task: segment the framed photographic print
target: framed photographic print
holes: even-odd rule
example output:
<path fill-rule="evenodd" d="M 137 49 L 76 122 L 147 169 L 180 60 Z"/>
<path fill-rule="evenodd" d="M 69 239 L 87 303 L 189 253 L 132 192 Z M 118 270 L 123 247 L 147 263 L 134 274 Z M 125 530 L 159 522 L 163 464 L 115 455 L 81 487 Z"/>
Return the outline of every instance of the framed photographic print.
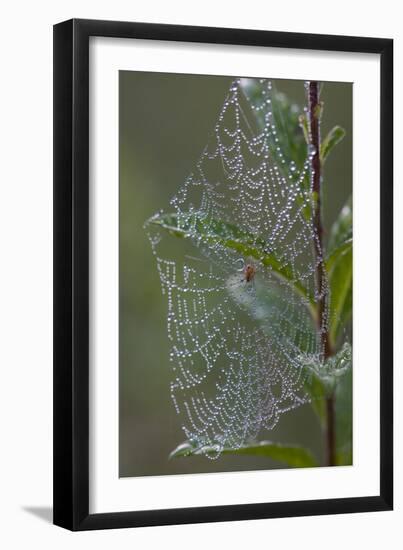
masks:
<path fill-rule="evenodd" d="M 72 19 L 54 26 L 54 524 L 77 530 L 386 510 L 392 509 L 393 467 L 392 367 L 393 317 L 392 298 L 393 188 L 392 151 L 393 43 L 390 39 L 331 36 Z"/>

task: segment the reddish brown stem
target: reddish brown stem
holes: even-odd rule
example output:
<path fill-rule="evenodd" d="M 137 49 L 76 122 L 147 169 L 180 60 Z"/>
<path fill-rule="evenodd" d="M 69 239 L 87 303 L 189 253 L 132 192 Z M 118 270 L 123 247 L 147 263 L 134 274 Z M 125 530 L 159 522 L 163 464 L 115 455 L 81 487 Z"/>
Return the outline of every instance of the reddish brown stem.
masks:
<path fill-rule="evenodd" d="M 313 222 L 315 234 L 314 244 L 316 264 L 316 290 L 318 298 L 317 317 L 317 324 L 321 339 L 322 361 L 328 359 L 333 353 L 331 346 L 327 324 L 328 307 L 327 276 L 323 258 L 323 230 L 321 212 L 321 183 L 322 179 L 320 155 L 320 116 L 321 106 L 319 102 L 319 84 L 315 81 L 309 81 L 307 88 L 308 95 L 309 149 L 310 166 L 312 181 L 313 207 Z M 333 394 L 326 398 L 326 427 L 325 431 L 326 465 L 330 466 L 336 464 L 335 425 L 335 399 Z"/>

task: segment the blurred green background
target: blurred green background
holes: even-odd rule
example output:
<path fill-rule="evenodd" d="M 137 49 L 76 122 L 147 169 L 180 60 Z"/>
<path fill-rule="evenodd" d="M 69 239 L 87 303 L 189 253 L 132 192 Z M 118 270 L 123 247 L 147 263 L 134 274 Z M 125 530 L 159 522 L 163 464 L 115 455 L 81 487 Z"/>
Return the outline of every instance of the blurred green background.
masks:
<path fill-rule="evenodd" d="M 166 325 L 167 299 L 162 295 L 155 260 L 143 225 L 146 220 L 160 209 L 169 210 L 169 201 L 194 167 L 211 133 L 232 79 L 227 77 L 167 74 L 121 71 L 119 78 L 120 213 L 120 316 L 119 461 L 121 477 L 283 468 L 283 464 L 262 457 L 246 456 L 222 456 L 214 462 L 203 456 L 168 460 L 168 454 L 186 438 L 170 398 L 169 384 L 172 378 Z M 345 128 L 346 136 L 327 161 L 325 169 L 323 207 L 325 235 L 352 190 L 352 83 L 324 83 L 321 98 L 324 102 L 324 114 L 322 120 L 322 136 L 336 124 Z M 261 438 L 308 447 L 322 458 L 322 435 L 319 423 L 310 406 L 306 405 L 284 415 L 272 431 L 262 433 Z M 274 86 L 302 109 L 306 101 L 303 81 L 273 80 Z"/>

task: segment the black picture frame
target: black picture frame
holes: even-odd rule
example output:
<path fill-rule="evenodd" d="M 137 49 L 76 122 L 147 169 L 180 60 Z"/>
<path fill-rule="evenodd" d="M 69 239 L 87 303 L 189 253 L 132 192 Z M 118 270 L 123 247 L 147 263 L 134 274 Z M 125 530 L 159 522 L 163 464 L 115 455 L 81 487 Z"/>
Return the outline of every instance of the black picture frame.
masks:
<path fill-rule="evenodd" d="M 390 510 L 393 505 L 393 195 L 393 42 L 389 39 L 318 35 L 248 30 L 72 19 L 54 26 L 54 524 L 72 530 L 83 530 L 207 522 Z M 381 233 L 380 392 L 380 492 L 376 495 L 362 497 L 252 504 L 94 514 L 89 513 L 89 224 L 89 42 L 92 36 L 302 49 L 351 52 L 376 53 L 381 55 L 380 191 Z"/>

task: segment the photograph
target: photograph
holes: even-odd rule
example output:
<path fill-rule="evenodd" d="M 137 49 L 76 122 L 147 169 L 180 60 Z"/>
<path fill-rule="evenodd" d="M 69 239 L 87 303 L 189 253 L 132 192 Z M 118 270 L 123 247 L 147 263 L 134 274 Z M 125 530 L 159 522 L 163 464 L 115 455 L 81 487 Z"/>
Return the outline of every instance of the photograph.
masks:
<path fill-rule="evenodd" d="M 181 74 L 119 70 L 119 478 L 353 465 L 353 373 L 352 354 L 353 254 L 353 82 L 340 82 L 192 74 Z"/>
<path fill-rule="evenodd" d="M 333 11 L 292 0 L 286 3 L 207 1 L 197 5 L 184 1 L 116 2 L 24 0 L 3 4 L 1 114 L 3 142 L 2 175 L 2 341 L 3 391 L 0 401 L 2 424 L 1 546 L 7 550 L 37 548 L 41 550 L 121 550 L 261 550 L 342 550 L 395 548 L 403 526 L 403 478 L 393 465 L 403 463 L 402 369 L 396 364 L 403 353 L 402 281 L 403 193 L 394 152 L 403 150 L 403 135 L 399 131 L 403 109 L 394 109 L 395 97 L 403 97 L 403 80 L 397 71 L 403 62 L 403 28 L 396 1 L 386 0 L 377 9 L 367 3 L 340 0 Z"/>

